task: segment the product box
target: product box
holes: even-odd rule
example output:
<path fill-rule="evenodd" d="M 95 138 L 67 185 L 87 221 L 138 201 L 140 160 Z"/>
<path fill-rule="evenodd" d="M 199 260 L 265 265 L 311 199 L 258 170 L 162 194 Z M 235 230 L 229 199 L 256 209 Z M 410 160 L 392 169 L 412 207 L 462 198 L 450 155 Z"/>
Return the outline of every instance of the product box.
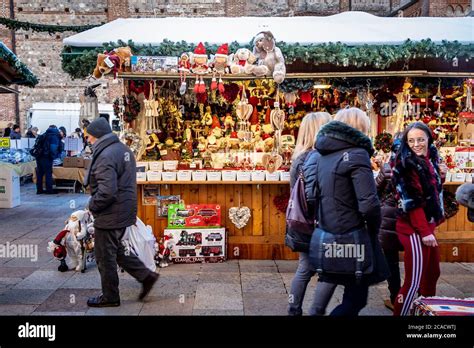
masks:
<path fill-rule="evenodd" d="M 0 208 L 12 208 L 21 205 L 20 194 L 20 177 L 16 171 L 12 169 L 0 167 Z"/>
<path fill-rule="evenodd" d="M 174 161 L 169 160 L 171 161 L 164 161 L 163 164 L 163 170 L 168 171 L 173 171 L 177 170 L 178 165 L 179 161 L 173 160 Z"/>
<path fill-rule="evenodd" d="M 251 176 L 251 180 L 254 181 L 265 181 L 265 171 L 253 171 Z"/>
<path fill-rule="evenodd" d="M 247 171 L 237 171 L 236 175 L 237 181 L 250 181 L 251 179 L 251 172 Z"/>
<path fill-rule="evenodd" d="M 162 173 L 163 172 L 157 171 L 148 171 L 147 174 L 147 181 L 161 181 Z"/>
<path fill-rule="evenodd" d="M 176 181 L 177 173 L 175 172 L 162 172 L 162 181 Z"/>
<path fill-rule="evenodd" d="M 168 72 L 178 72 L 178 57 L 166 56 L 131 56 L 131 68 L 132 72 L 143 73 Z"/>
<path fill-rule="evenodd" d="M 164 229 L 164 235 L 170 237 L 169 241 L 170 255 L 171 260 L 175 263 L 182 263 L 223 262 L 226 258 L 226 232 L 225 228 L 204 229 L 182 229 Z"/>
<path fill-rule="evenodd" d="M 63 167 L 68 168 L 84 168 L 84 158 L 80 157 L 65 157 L 63 161 Z"/>
<path fill-rule="evenodd" d="M 85 169 L 89 169 L 90 166 L 92 162 L 92 159 L 88 158 L 84 158 L 84 167 Z"/>
<path fill-rule="evenodd" d="M 207 176 L 206 171 L 193 171 L 192 174 L 192 180 L 195 181 L 206 181 Z"/>
<path fill-rule="evenodd" d="M 474 299 L 461 299 L 445 297 L 422 297 L 422 296 L 414 300 L 413 305 L 413 315 L 416 316 L 474 316 Z"/>
<path fill-rule="evenodd" d="M 149 169 L 152 171 L 162 171 L 163 169 L 163 162 L 161 161 L 152 161 L 154 162 L 149 162 Z"/>
<path fill-rule="evenodd" d="M 192 179 L 192 172 L 188 170 L 189 171 L 183 170 L 181 170 L 177 172 L 177 181 L 191 181 Z"/>
<path fill-rule="evenodd" d="M 137 172 L 136 174 L 136 178 L 137 182 L 146 182 L 147 180 L 147 173 L 145 172 Z"/>
<path fill-rule="evenodd" d="M 274 173 L 269 173 L 267 170 L 265 173 L 266 181 L 279 181 L 280 179 L 280 173 L 278 171 L 272 172 Z"/>
<path fill-rule="evenodd" d="M 142 171 L 147 171 L 149 168 L 149 162 L 139 161 L 140 162 L 136 162 L 136 167 L 139 168 L 144 168 L 144 170 L 139 170 Z"/>
<path fill-rule="evenodd" d="M 184 227 L 188 228 L 205 227 L 221 227 L 221 206 L 216 204 L 192 204 L 186 205 L 182 204 L 170 204 L 168 208 L 168 228 L 180 228 Z"/>
<path fill-rule="evenodd" d="M 454 155 L 454 159 L 456 166 L 457 167 L 462 169 L 469 168 L 467 169 L 474 168 L 474 147 L 470 146 L 472 147 L 456 147 Z"/>
<path fill-rule="evenodd" d="M 289 182 L 290 180 L 290 172 L 285 171 L 281 171 L 280 174 L 280 180 L 282 181 Z"/>
<path fill-rule="evenodd" d="M 207 171 L 207 180 L 210 181 L 221 181 L 222 172 L 218 171 Z"/>
<path fill-rule="evenodd" d="M 451 177 L 451 181 L 454 182 L 458 182 L 462 183 L 466 181 L 466 174 L 464 173 L 453 173 Z"/>
<path fill-rule="evenodd" d="M 234 171 L 222 171 L 222 181 L 235 181 L 236 179 L 236 172 Z"/>

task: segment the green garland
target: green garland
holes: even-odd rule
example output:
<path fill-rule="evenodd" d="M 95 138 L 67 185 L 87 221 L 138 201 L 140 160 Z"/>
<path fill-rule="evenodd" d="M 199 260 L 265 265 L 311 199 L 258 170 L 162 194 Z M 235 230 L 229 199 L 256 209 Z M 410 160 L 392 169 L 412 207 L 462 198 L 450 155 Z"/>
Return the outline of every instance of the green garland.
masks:
<path fill-rule="evenodd" d="M 16 71 L 19 76 L 20 76 L 21 80 L 12 81 L 12 83 L 21 84 L 26 86 L 33 87 L 39 82 L 36 76 L 31 72 L 27 66 L 18 59 L 16 55 L 7 48 L 4 44 L 0 42 L 0 60 L 4 61 Z"/>
<path fill-rule="evenodd" d="M 37 32 L 47 32 L 51 35 L 57 32 L 65 32 L 69 31 L 74 32 L 80 32 L 85 31 L 104 24 L 104 23 L 93 25 L 72 26 L 62 25 L 49 25 L 32 23 L 20 21 L 8 18 L 0 18 L 0 24 L 5 26 L 11 30 L 16 30 L 14 31 L 23 30 Z"/>
<path fill-rule="evenodd" d="M 400 61 L 405 62 L 418 58 L 437 58 L 450 61 L 455 58 L 468 60 L 474 58 L 474 44 L 463 45 L 456 41 L 444 41 L 440 44 L 436 44 L 429 39 L 416 42 L 409 40 L 400 45 L 372 45 L 350 46 L 341 43 L 313 44 L 309 45 L 291 44 L 280 42 L 276 45 L 281 49 L 288 65 L 298 61 L 315 65 L 330 64 L 341 66 L 363 67 L 367 66 L 377 69 L 386 69 L 392 64 Z M 174 42 L 165 39 L 159 46 L 145 45 L 135 45 L 132 41 L 104 44 L 104 47 L 73 53 L 72 47 L 63 47 L 63 70 L 70 74 L 73 78 L 83 78 L 89 75 L 95 66 L 97 53 L 126 45 L 130 46 L 134 55 L 153 56 L 179 56 L 184 52 L 193 51 L 196 45 L 184 41 Z M 229 52 L 233 52 L 242 47 L 252 49 L 251 42 L 243 46 L 234 41 L 229 47 Z M 211 45 L 204 43 L 208 53 L 215 53 L 219 45 Z"/>

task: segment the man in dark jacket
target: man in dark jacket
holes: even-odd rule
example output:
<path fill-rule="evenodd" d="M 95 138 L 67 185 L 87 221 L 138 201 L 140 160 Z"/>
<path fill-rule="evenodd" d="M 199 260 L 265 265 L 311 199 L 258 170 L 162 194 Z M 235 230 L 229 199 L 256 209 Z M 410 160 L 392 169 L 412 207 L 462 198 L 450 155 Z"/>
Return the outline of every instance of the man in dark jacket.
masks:
<path fill-rule="evenodd" d="M 93 151 L 93 159 L 85 182 L 85 186 L 90 185 L 91 193 L 89 208 L 94 217 L 95 239 L 95 255 L 101 277 L 102 294 L 97 297 L 88 299 L 87 304 L 92 307 L 111 307 L 120 305 L 119 288 L 119 281 L 117 271 L 117 264 L 135 278 L 142 283 L 143 289 L 138 299 L 142 299 L 147 295 L 158 278 L 158 274 L 150 270 L 133 254 L 126 254 L 121 239 L 125 232 L 126 228 L 136 223 L 137 207 L 136 172 L 136 162 L 133 154 L 127 146 L 120 142 L 117 136 L 113 133 L 107 120 L 101 117 L 91 123 L 87 128 Z"/>
<path fill-rule="evenodd" d="M 52 176 L 53 168 L 53 160 L 57 158 L 62 149 L 62 145 L 58 129 L 54 125 L 50 125 L 44 134 L 37 138 L 35 146 L 39 148 L 38 156 L 36 157 L 37 167 L 37 194 L 52 194 L 56 193 L 53 189 L 53 180 Z M 43 190 L 43 177 L 45 177 L 46 185 L 46 191 Z"/>
<path fill-rule="evenodd" d="M 10 134 L 10 139 L 18 140 L 21 139 L 20 126 L 16 125 L 13 126 L 13 130 Z"/>

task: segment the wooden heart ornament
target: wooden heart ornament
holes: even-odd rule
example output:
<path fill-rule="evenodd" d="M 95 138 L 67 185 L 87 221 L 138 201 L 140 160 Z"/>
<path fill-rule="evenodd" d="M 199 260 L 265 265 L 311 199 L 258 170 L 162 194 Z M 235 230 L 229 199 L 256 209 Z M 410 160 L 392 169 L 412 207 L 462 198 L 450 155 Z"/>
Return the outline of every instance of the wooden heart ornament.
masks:
<path fill-rule="evenodd" d="M 238 117 L 241 121 L 247 121 L 250 117 L 253 111 L 253 107 L 250 103 L 249 105 L 246 100 L 242 100 L 237 104 L 236 109 L 236 113 Z"/>
<path fill-rule="evenodd" d="M 242 207 L 231 207 L 229 210 L 229 217 L 232 222 L 236 227 L 240 229 L 246 226 L 250 218 L 251 214 L 250 208 L 244 206 Z"/>
<path fill-rule="evenodd" d="M 284 111 L 279 108 L 275 108 L 275 109 L 271 111 L 270 116 L 272 126 L 277 130 L 282 130 L 284 126 L 285 116 L 285 115 Z"/>
<path fill-rule="evenodd" d="M 283 159 L 281 155 L 277 154 L 264 154 L 262 157 L 262 163 L 266 170 L 270 173 L 272 173 L 279 169 L 283 163 Z"/>

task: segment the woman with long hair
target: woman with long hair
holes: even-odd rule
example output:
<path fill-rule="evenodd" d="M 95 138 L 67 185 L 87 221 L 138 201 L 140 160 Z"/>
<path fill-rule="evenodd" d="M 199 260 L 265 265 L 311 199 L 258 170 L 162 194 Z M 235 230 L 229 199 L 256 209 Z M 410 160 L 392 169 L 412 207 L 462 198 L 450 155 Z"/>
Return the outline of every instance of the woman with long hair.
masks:
<path fill-rule="evenodd" d="M 302 315 L 302 305 L 307 286 L 311 279 L 316 274 L 309 264 L 308 247 L 312 235 L 296 231 L 287 230 L 286 243 L 296 251 L 299 251 L 299 261 L 295 276 L 292 282 L 289 297 L 288 315 Z M 302 170 L 306 160 L 315 152 L 314 147 L 317 134 L 320 128 L 331 120 L 331 115 L 325 112 L 308 113 L 303 119 L 300 126 L 295 149 L 293 155 L 293 159 L 290 172 L 290 187 L 293 188 L 300 172 Z M 313 302 L 312 308 L 316 306 Z M 307 173 L 307 168 L 303 171 Z"/>
<path fill-rule="evenodd" d="M 444 214 L 442 188 L 442 172 L 440 171 L 438 151 L 434 145 L 431 131 L 423 122 L 414 122 L 407 127 L 403 133 L 399 150 L 392 164 L 393 172 L 393 184 L 396 189 L 400 212 L 396 224 L 397 235 L 404 248 L 405 277 L 403 285 L 398 294 L 394 304 L 394 315 L 409 315 L 413 301 L 418 294 L 424 296 L 434 296 L 436 292 L 436 284 L 440 274 L 440 259 L 438 243 L 434 234 L 435 227 L 444 221 Z"/>

